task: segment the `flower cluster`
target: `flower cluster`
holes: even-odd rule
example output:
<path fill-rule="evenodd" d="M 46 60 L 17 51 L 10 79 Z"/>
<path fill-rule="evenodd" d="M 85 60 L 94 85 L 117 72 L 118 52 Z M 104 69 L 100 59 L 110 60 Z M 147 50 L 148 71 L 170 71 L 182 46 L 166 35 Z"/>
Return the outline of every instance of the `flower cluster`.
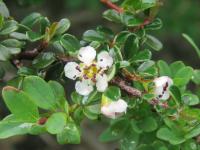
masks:
<path fill-rule="evenodd" d="M 73 80 L 79 79 L 78 80 L 75 85 L 75 88 L 77 92 L 78 93 L 85 96 L 90 94 L 94 89 L 94 85 L 96 85 L 97 91 L 101 92 L 105 91 L 108 85 L 108 79 L 106 74 L 105 71 L 110 68 L 113 64 L 113 59 L 107 51 L 101 51 L 97 56 L 97 60 L 95 60 L 96 56 L 96 51 L 93 47 L 89 46 L 85 47 L 83 47 L 79 50 L 78 54 L 78 58 L 81 62 L 82 63 L 71 62 L 67 63 L 64 68 L 65 76 Z"/>

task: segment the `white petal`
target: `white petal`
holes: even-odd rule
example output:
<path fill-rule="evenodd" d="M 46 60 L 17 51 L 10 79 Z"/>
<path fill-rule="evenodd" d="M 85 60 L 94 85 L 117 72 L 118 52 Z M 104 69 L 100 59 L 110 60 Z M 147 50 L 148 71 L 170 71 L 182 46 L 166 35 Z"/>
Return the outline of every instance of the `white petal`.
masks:
<path fill-rule="evenodd" d="M 163 96 L 158 99 L 165 100 L 169 99 L 170 95 L 170 93 L 168 92 L 164 92 L 164 94 L 162 95 Z"/>
<path fill-rule="evenodd" d="M 102 68 L 107 69 L 105 68 L 110 68 L 111 67 L 113 63 L 113 59 L 109 54 L 108 52 L 104 51 L 102 51 L 102 52 L 98 54 L 97 59 L 97 65 Z"/>
<path fill-rule="evenodd" d="M 82 72 L 78 64 L 74 62 L 70 62 L 66 64 L 64 68 L 65 76 L 73 80 L 77 79 L 76 78 L 81 76 Z"/>
<path fill-rule="evenodd" d="M 114 101 L 109 104 L 105 106 L 102 106 L 101 111 L 101 113 L 105 115 L 106 117 L 111 118 L 113 119 L 118 117 L 122 115 L 123 115 L 124 112 L 125 114 L 128 106 L 126 102 L 124 100 L 120 99 L 118 101 Z"/>
<path fill-rule="evenodd" d="M 157 97 L 159 99 L 165 100 L 169 99 L 170 96 L 169 91 L 170 86 L 173 85 L 173 80 L 167 76 L 164 76 L 154 79 L 154 81 L 153 81 L 155 85 L 154 93 Z"/>
<path fill-rule="evenodd" d="M 95 58 L 96 56 L 96 51 L 93 47 L 89 46 L 85 47 L 83 47 L 79 50 L 78 59 L 84 63 L 84 64 L 89 65 L 90 65 Z"/>
<path fill-rule="evenodd" d="M 108 79 L 106 74 L 102 74 L 104 75 L 97 75 L 97 79 L 96 77 L 97 82 L 96 83 L 97 91 L 102 92 L 103 92 L 107 89 L 108 85 Z"/>
<path fill-rule="evenodd" d="M 77 81 L 75 85 L 76 92 L 80 94 L 81 95 L 85 96 L 90 94 L 93 90 L 93 86 L 89 80 L 84 80 L 82 81 Z"/>
<path fill-rule="evenodd" d="M 115 112 L 110 109 L 109 106 L 105 106 L 101 107 L 101 113 L 107 117 L 110 118 L 114 119 L 115 117 Z"/>
<path fill-rule="evenodd" d="M 120 99 L 114 103 L 115 112 L 121 113 L 126 112 L 128 105 L 127 104 L 124 100 Z"/>

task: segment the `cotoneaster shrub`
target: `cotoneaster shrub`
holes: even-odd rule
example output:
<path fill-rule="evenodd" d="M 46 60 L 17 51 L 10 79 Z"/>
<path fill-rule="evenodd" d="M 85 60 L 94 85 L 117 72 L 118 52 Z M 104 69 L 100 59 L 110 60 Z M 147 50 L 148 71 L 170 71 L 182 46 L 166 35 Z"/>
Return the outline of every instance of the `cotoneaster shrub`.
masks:
<path fill-rule="evenodd" d="M 0 74 L 1 84 L 7 84 L 2 90 L 2 97 L 11 114 L 0 121 L 0 139 L 26 134 L 39 135 L 47 132 L 56 136 L 58 143 L 63 144 L 80 144 L 81 134 L 81 122 L 86 118 L 93 120 L 105 121 L 109 122 L 108 128 L 101 134 L 99 138 L 101 142 L 119 141 L 119 149 L 124 150 L 200 150 L 197 138 L 200 133 L 200 120 L 199 97 L 187 87 L 191 83 L 197 88 L 200 83 L 200 70 L 191 68 L 180 61 L 169 64 L 162 60 L 156 61 L 152 60 L 152 51 L 160 51 L 162 48 L 162 44 L 157 38 L 149 33 L 153 30 L 159 30 L 162 26 L 162 21 L 157 16 L 158 10 L 163 3 L 159 0 L 100 0 L 111 9 L 104 11 L 103 16 L 106 20 L 118 25 L 122 30 L 116 33 L 108 27 L 100 26 L 94 29 L 89 30 L 84 33 L 81 40 L 67 32 L 70 26 L 70 21 L 66 18 L 56 22 L 51 22 L 45 17 L 38 13 L 32 13 L 26 17 L 20 22 L 11 17 L 7 8 L 3 1 L 0 1 L 0 59 L 1 63 L 11 63 L 17 70 L 16 77 L 8 81 L 4 81 L 4 76 L 7 70 L 0 66 Z M 200 50 L 188 35 L 182 35 L 188 40 L 195 49 L 200 58 Z M 74 80 L 73 92 L 69 93 L 66 85 L 69 80 Z M 33 43 L 38 46 L 31 50 L 27 50 Z M 65 97 L 70 94 L 70 98 Z"/>

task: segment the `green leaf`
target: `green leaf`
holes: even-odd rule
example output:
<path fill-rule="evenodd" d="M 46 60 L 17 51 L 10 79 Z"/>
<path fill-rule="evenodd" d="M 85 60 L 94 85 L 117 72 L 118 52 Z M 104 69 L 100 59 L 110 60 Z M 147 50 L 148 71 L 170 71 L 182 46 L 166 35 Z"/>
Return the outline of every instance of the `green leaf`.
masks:
<path fill-rule="evenodd" d="M 136 36 L 132 34 L 132 35 L 129 36 L 126 41 L 124 47 L 124 52 L 125 56 L 127 59 L 131 59 L 137 52 L 139 48 L 139 40 Z"/>
<path fill-rule="evenodd" d="M 110 88 L 109 86 L 105 92 L 104 91 L 104 96 L 105 96 L 114 101 L 116 101 L 121 97 L 121 93 L 120 88 L 119 88 L 115 86 L 110 86 Z"/>
<path fill-rule="evenodd" d="M 183 102 L 187 105 L 190 105 L 191 106 L 199 104 L 199 100 L 198 96 L 195 95 L 190 93 L 185 93 L 187 94 L 183 94 L 182 97 Z"/>
<path fill-rule="evenodd" d="M 160 128 L 157 133 L 157 136 L 158 138 L 163 140 L 166 141 L 170 142 L 170 144 L 175 145 L 177 145 L 183 143 L 185 140 L 183 136 L 178 135 L 174 132 L 173 132 L 169 129 L 165 127 L 161 128 Z"/>
<path fill-rule="evenodd" d="M 200 58 L 200 50 L 193 40 L 192 39 L 191 37 L 186 34 L 182 34 L 182 35 L 191 45 L 195 50 L 199 58 Z"/>
<path fill-rule="evenodd" d="M 106 39 L 105 38 L 102 34 L 94 30 L 90 30 L 86 31 L 83 35 L 83 38 L 85 41 L 92 42 L 92 41 L 105 42 Z"/>
<path fill-rule="evenodd" d="M 0 30 L 3 26 L 5 21 L 3 16 L 0 14 Z"/>
<path fill-rule="evenodd" d="M 139 142 L 139 139 L 140 135 L 134 131 L 131 127 L 131 125 L 127 131 L 126 130 L 125 137 L 123 137 L 120 141 L 120 150 L 131 150 L 135 149 Z"/>
<path fill-rule="evenodd" d="M 76 123 L 71 122 L 67 122 L 66 126 L 65 127 L 61 133 L 57 134 L 57 140 L 59 144 L 80 144 L 80 133 L 76 125 L 74 124 Z"/>
<path fill-rule="evenodd" d="M 48 83 L 52 89 L 54 94 L 58 101 L 62 101 L 64 97 L 65 100 L 65 90 L 61 84 L 59 82 L 55 81 L 49 81 Z"/>
<path fill-rule="evenodd" d="M 101 99 L 101 93 L 96 90 L 95 90 L 88 95 L 90 96 L 85 96 L 82 101 L 83 106 L 84 105 L 88 105 L 96 102 Z"/>
<path fill-rule="evenodd" d="M 42 134 L 46 132 L 46 129 L 44 125 L 34 124 L 33 124 L 28 133 L 32 135 L 37 135 Z"/>
<path fill-rule="evenodd" d="M 139 121 L 138 125 L 140 129 L 141 128 L 144 132 L 151 132 L 156 130 L 158 126 L 157 122 L 156 121 L 153 117 L 148 117 L 140 121 Z"/>
<path fill-rule="evenodd" d="M 109 128 L 108 128 L 100 135 L 99 140 L 102 142 L 108 142 L 117 140 L 123 137 L 123 136 L 126 132 L 130 124 L 129 125 L 129 120 L 127 119 L 117 119 L 119 120 L 114 120 L 111 124 Z"/>
<path fill-rule="evenodd" d="M 71 95 L 71 97 L 72 101 L 76 104 L 82 104 L 82 102 L 83 96 L 79 95 L 78 93 L 74 91 Z"/>
<path fill-rule="evenodd" d="M 193 69 L 190 67 L 185 67 L 181 69 L 175 74 L 174 79 L 174 84 L 178 86 L 184 86 L 189 82 L 192 77 L 193 73 Z"/>
<path fill-rule="evenodd" d="M 44 109 L 55 109 L 56 103 L 56 99 L 53 93 L 53 91 L 49 85 L 49 84 L 44 81 L 44 80 L 39 77 L 35 76 L 29 76 L 25 78 L 23 84 L 23 89 L 26 93 L 30 95 L 31 97 L 37 105 L 38 106 Z"/>
<path fill-rule="evenodd" d="M 198 125 L 193 128 L 195 129 L 192 129 L 189 133 L 188 132 L 185 136 L 186 139 L 190 139 L 199 135 L 200 133 L 200 125 Z"/>
<path fill-rule="evenodd" d="M 3 17 L 8 18 L 10 15 L 9 11 L 7 7 L 3 1 L 0 1 L 0 13 Z"/>
<path fill-rule="evenodd" d="M 146 44 L 152 48 L 153 50 L 160 51 L 163 47 L 162 43 L 156 38 L 155 37 L 150 35 L 146 35 L 147 38 L 146 43 Z"/>
<path fill-rule="evenodd" d="M 18 25 L 16 21 L 12 20 L 8 20 L 10 21 L 6 21 L 3 27 L 0 31 L 0 35 L 7 35 L 17 30 L 18 29 Z"/>
<path fill-rule="evenodd" d="M 2 40 L 1 44 L 7 47 L 20 48 L 22 48 L 25 44 L 25 43 L 15 39 L 7 39 L 3 41 Z"/>
<path fill-rule="evenodd" d="M 61 45 L 65 48 L 66 52 L 67 53 L 72 54 L 76 54 L 77 52 L 80 48 L 81 47 L 79 42 L 76 38 L 75 36 L 68 34 L 66 34 L 62 36 L 60 41 Z"/>
<path fill-rule="evenodd" d="M 194 70 L 193 74 L 192 81 L 197 84 L 200 84 L 200 70 Z"/>
<path fill-rule="evenodd" d="M 196 141 L 193 139 L 191 139 L 189 140 L 182 144 L 182 145 L 181 149 L 184 150 L 198 150 Z"/>
<path fill-rule="evenodd" d="M 29 15 L 24 18 L 21 22 L 21 24 L 22 24 L 31 28 L 42 18 L 41 14 L 37 13 L 33 13 Z"/>
<path fill-rule="evenodd" d="M 167 76 L 172 77 L 171 69 L 170 68 L 166 62 L 162 60 L 159 60 L 157 63 L 159 70 L 160 77 L 161 76 Z"/>
<path fill-rule="evenodd" d="M 56 31 L 56 33 L 54 34 L 59 35 L 60 35 L 64 33 L 69 29 L 70 25 L 70 21 L 66 18 L 65 19 L 61 19 L 58 23 Z"/>
<path fill-rule="evenodd" d="M 162 28 L 163 24 L 161 19 L 157 18 L 153 21 L 153 22 L 145 26 L 145 30 L 158 30 Z"/>
<path fill-rule="evenodd" d="M 148 61 L 147 61 L 143 63 L 139 66 L 137 70 L 140 72 L 144 72 L 150 68 L 155 65 L 155 62 L 150 60 Z"/>
<path fill-rule="evenodd" d="M 170 87 L 170 93 L 172 97 L 175 101 L 178 106 L 181 104 L 182 104 L 181 95 L 180 90 L 178 89 L 179 88 L 173 85 Z"/>
<path fill-rule="evenodd" d="M 8 49 L 6 49 L 8 48 L 0 44 L 0 59 L 1 61 L 5 61 L 9 59 L 10 57 L 10 53 Z"/>
<path fill-rule="evenodd" d="M 24 121 L 31 122 L 35 122 L 39 118 L 39 114 L 37 106 L 33 103 L 32 99 L 22 91 L 19 90 L 13 87 L 8 86 L 4 88 L 2 94 L 5 102 L 7 106 L 11 112 L 13 114 L 18 118 Z"/>
<path fill-rule="evenodd" d="M 42 18 L 38 20 L 40 20 L 40 34 L 44 34 L 46 31 L 46 29 L 50 26 L 50 22 L 48 18 L 46 17 L 40 17 Z"/>
<path fill-rule="evenodd" d="M 134 14 L 126 12 L 122 14 L 121 17 L 121 22 L 125 25 L 129 27 L 135 27 L 141 25 L 143 22 L 141 19 L 137 18 L 134 16 L 132 15 Z"/>
<path fill-rule="evenodd" d="M 110 9 L 111 10 L 108 10 L 103 13 L 103 17 L 108 20 L 113 22 L 120 23 L 121 22 L 121 18 L 118 12 L 114 10 Z"/>
<path fill-rule="evenodd" d="M 26 67 L 20 67 L 17 72 L 18 75 L 22 76 L 35 75 L 38 73 L 34 70 L 30 68 Z"/>
<path fill-rule="evenodd" d="M 54 113 L 54 114 L 50 116 L 45 124 L 47 131 L 52 134 L 57 134 L 63 132 L 63 130 L 66 124 L 66 117 L 65 113 L 61 112 L 57 112 L 59 113 Z"/>
<path fill-rule="evenodd" d="M 54 53 L 50 52 L 44 52 L 46 53 L 42 53 L 39 55 L 33 60 L 32 65 L 36 68 L 40 69 L 45 68 L 49 66 L 56 60 L 55 55 Z"/>
<path fill-rule="evenodd" d="M 151 59 L 152 55 L 151 51 L 150 51 L 146 49 L 142 51 L 140 51 L 135 55 L 134 56 L 134 57 L 129 61 L 138 63 L 142 62 L 147 61 Z"/>
<path fill-rule="evenodd" d="M 155 6 L 156 4 L 156 0 L 133 0 L 135 1 L 131 0 L 125 0 L 122 5 L 122 7 L 126 10 L 130 11 L 134 11 L 138 12 L 143 11 L 150 8 Z"/>
<path fill-rule="evenodd" d="M 112 65 L 112 67 L 108 69 L 107 73 L 107 77 L 108 81 L 112 80 L 114 77 L 116 73 L 116 65 Z"/>
<path fill-rule="evenodd" d="M 38 41 L 44 38 L 44 35 L 40 35 L 42 34 L 35 32 L 29 31 L 27 32 L 26 33 L 27 39 L 31 41 L 32 42 Z"/>
<path fill-rule="evenodd" d="M 18 135 L 23 135 L 28 133 L 30 129 L 33 124 L 31 123 L 23 123 L 16 121 L 1 121 L 0 124 L 0 139 L 3 139 Z"/>
<path fill-rule="evenodd" d="M 170 67 L 172 74 L 173 78 L 177 72 L 181 69 L 185 67 L 184 63 L 181 61 L 177 61 L 175 62 L 171 64 L 170 63 Z"/>
<path fill-rule="evenodd" d="M 100 110 L 101 106 L 98 104 L 94 105 L 84 107 L 83 112 L 85 115 L 85 117 L 86 115 L 89 119 L 94 120 L 98 119 L 99 113 L 100 115 Z"/>
<path fill-rule="evenodd" d="M 59 82 L 53 81 L 49 81 L 48 83 L 52 89 L 54 94 L 59 107 L 67 113 L 68 113 L 69 109 L 68 103 L 66 99 L 65 93 L 65 89 L 63 87 Z"/>
<path fill-rule="evenodd" d="M 11 34 L 10 32 L 10 36 L 13 38 L 15 38 L 19 40 L 28 40 L 27 36 L 25 36 L 27 35 L 22 33 L 16 32 L 12 32 Z"/>
<path fill-rule="evenodd" d="M 114 40 L 118 46 L 119 44 L 120 48 L 123 44 L 124 45 L 125 42 L 130 35 L 131 33 L 127 31 L 123 31 L 121 32 L 116 35 Z"/>

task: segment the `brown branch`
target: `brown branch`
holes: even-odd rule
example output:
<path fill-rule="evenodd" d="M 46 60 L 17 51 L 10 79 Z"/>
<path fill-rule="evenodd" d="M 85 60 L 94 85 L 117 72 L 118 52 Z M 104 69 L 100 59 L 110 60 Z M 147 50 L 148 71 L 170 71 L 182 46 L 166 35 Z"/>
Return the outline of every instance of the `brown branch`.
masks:
<path fill-rule="evenodd" d="M 101 2 L 105 4 L 110 8 L 115 10 L 120 13 L 123 13 L 124 12 L 123 8 L 121 8 L 115 4 L 113 3 L 109 0 L 100 0 Z"/>
<path fill-rule="evenodd" d="M 146 82 L 150 82 L 153 80 L 151 79 L 145 79 L 138 75 L 134 73 L 129 72 L 127 69 L 122 69 L 122 73 L 126 78 L 128 80 L 133 81 Z"/>
<path fill-rule="evenodd" d="M 31 60 L 37 56 L 38 56 L 40 52 L 41 52 L 45 49 L 47 48 L 48 44 L 47 42 L 43 41 L 44 42 L 40 42 L 42 43 L 37 47 L 32 50 L 30 50 L 24 51 L 19 54 L 15 57 L 15 59 L 22 60 L 22 59 Z"/>
<path fill-rule="evenodd" d="M 40 52 L 41 52 L 45 49 L 47 48 L 48 44 L 47 42 L 43 41 L 40 45 L 32 50 L 29 50 L 23 51 L 17 55 L 12 58 L 11 63 L 18 69 L 23 66 L 23 62 L 22 64 L 21 60 L 31 60 L 38 56 Z"/>
<path fill-rule="evenodd" d="M 129 94 L 129 95 L 137 97 L 141 97 L 142 96 L 142 92 L 139 90 L 128 85 L 127 84 L 122 78 L 118 77 L 117 77 L 113 79 L 112 78 L 111 83 L 117 85 L 118 86 L 123 90 Z"/>

